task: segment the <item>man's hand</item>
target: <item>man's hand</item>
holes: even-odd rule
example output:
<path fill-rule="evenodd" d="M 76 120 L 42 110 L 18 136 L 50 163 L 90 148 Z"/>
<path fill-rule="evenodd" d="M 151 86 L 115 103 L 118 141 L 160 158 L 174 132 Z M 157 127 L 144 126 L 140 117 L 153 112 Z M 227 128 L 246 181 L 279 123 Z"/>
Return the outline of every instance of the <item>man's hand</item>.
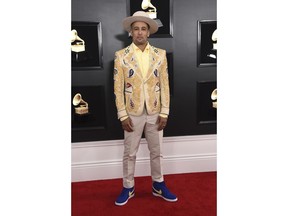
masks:
<path fill-rule="evenodd" d="M 158 126 L 158 131 L 163 130 L 166 126 L 168 118 L 163 118 L 165 117 L 158 116 L 157 122 Z"/>
<path fill-rule="evenodd" d="M 126 130 L 128 132 L 132 132 L 133 130 L 133 124 L 131 119 L 130 118 L 129 116 L 128 118 L 124 120 L 121 122 L 123 130 Z"/>

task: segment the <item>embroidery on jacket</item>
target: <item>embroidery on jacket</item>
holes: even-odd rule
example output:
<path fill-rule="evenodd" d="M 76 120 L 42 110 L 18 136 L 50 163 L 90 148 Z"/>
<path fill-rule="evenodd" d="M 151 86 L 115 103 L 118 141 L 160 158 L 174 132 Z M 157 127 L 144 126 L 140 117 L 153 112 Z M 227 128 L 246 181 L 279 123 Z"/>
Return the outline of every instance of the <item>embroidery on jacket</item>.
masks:
<path fill-rule="evenodd" d="M 125 54 L 128 54 L 130 51 L 130 46 L 128 46 L 125 50 Z"/>
<path fill-rule="evenodd" d="M 130 69 L 129 72 L 128 78 L 131 78 L 134 74 L 134 70 L 132 69 Z"/>
<path fill-rule="evenodd" d="M 130 106 L 133 110 L 135 106 L 134 103 L 130 97 Z"/>
<path fill-rule="evenodd" d="M 158 51 L 154 46 L 153 49 L 154 47 L 154 52 L 157 53 L 158 53 Z"/>
<path fill-rule="evenodd" d="M 158 75 L 158 70 L 156 69 L 155 68 L 154 73 L 155 77 L 158 77 L 159 73 Z"/>
<path fill-rule="evenodd" d="M 157 99 L 155 99 L 154 103 L 154 107 L 158 106 L 157 105 Z"/>
<path fill-rule="evenodd" d="M 161 83 L 157 82 L 155 88 L 155 92 L 159 92 L 160 90 L 160 84 Z"/>
<path fill-rule="evenodd" d="M 132 85 L 129 83 L 126 84 L 125 92 L 130 93 L 132 93 L 132 89 L 133 89 Z"/>

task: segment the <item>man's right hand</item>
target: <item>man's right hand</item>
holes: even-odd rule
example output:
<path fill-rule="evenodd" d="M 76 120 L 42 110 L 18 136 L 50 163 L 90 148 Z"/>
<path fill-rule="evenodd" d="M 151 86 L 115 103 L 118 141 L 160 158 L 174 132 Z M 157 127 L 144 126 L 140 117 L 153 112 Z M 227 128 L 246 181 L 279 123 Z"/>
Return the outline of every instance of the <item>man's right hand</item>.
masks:
<path fill-rule="evenodd" d="M 131 119 L 130 118 L 129 116 L 128 118 L 124 120 L 121 122 L 123 130 L 127 131 L 128 132 L 132 132 L 133 130 L 133 124 Z"/>

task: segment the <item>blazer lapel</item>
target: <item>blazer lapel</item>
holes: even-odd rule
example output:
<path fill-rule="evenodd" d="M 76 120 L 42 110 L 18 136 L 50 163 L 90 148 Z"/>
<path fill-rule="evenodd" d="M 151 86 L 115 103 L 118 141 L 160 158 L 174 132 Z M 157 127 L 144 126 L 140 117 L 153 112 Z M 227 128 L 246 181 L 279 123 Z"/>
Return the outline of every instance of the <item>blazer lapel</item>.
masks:
<path fill-rule="evenodd" d="M 157 68 L 156 64 L 158 57 L 156 54 L 153 46 L 150 46 L 149 59 L 149 68 L 145 78 L 145 81 L 148 80 L 151 75 L 153 75 L 155 68 L 156 66 Z"/>

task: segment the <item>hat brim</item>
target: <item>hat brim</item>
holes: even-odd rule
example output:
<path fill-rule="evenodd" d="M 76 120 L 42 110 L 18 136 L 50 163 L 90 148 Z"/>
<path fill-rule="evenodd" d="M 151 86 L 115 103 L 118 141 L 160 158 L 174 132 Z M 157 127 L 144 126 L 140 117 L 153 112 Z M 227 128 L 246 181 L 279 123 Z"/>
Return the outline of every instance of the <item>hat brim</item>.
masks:
<path fill-rule="evenodd" d="M 129 32 L 131 31 L 131 27 L 132 23 L 137 22 L 144 22 L 148 24 L 150 28 L 149 27 L 150 34 L 153 34 L 157 32 L 158 30 L 158 26 L 157 22 L 150 18 L 141 16 L 132 16 L 125 18 L 123 21 L 123 26 L 126 31 Z"/>

